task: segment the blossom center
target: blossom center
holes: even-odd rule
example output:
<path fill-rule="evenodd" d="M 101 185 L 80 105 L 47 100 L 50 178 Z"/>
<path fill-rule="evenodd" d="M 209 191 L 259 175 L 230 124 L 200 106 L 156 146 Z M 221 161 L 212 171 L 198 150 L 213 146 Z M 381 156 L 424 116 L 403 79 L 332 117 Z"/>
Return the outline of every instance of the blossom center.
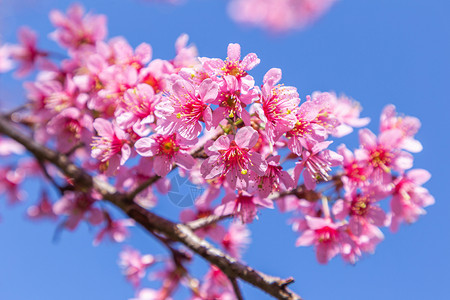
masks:
<path fill-rule="evenodd" d="M 390 172 L 389 166 L 390 166 L 392 158 L 393 158 L 393 154 L 385 149 L 379 147 L 371 152 L 370 155 L 370 161 L 373 166 L 373 167 L 378 168 L 378 167 L 382 168 L 385 172 Z"/>
<path fill-rule="evenodd" d="M 326 226 L 319 229 L 316 229 L 315 232 L 318 237 L 319 244 L 320 243 L 328 243 L 332 242 L 336 240 L 338 234 L 337 230 L 332 228 L 328 226 Z"/>
<path fill-rule="evenodd" d="M 350 214 L 353 215 L 364 216 L 368 212 L 370 205 L 370 199 L 367 197 L 363 197 L 359 196 L 354 200 L 353 199 L 352 204 Z"/>
<path fill-rule="evenodd" d="M 176 135 L 172 135 L 168 137 L 165 137 L 161 136 L 156 138 L 156 141 L 159 143 L 160 147 L 160 153 L 162 153 L 170 157 L 174 156 L 176 152 L 178 152 L 180 148 L 178 144 L 175 140 L 174 137 Z"/>

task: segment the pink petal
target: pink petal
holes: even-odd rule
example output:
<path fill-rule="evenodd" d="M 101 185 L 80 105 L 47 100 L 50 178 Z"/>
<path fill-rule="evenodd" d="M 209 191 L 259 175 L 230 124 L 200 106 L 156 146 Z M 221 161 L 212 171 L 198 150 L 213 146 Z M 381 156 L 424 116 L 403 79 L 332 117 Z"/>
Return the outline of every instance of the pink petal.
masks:
<path fill-rule="evenodd" d="M 224 215 L 234 214 L 234 213 L 236 206 L 235 202 L 233 201 L 231 201 L 218 206 L 214 211 L 214 214 L 219 216 Z"/>
<path fill-rule="evenodd" d="M 208 150 L 213 152 L 217 152 L 220 150 L 227 150 L 230 146 L 230 141 L 231 143 L 230 136 L 231 135 L 225 136 L 221 135 L 208 149 Z"/>
<path fill-rule="evenodd" d="M 259 135 L 256 130 L 249 126 L 247 126 L 240 129 L 239 130 L 236 135 L 235 140 L 236 144 L 241 148 L 251 149 L 252 148 L 256 145 L 257 141 L 258 141 Z"/>
<path fill-rule="evenodd" d="M 257 174 L 257 175 L 262 176 L 264 175 L 266 171 L 268 166 L 267 163 L 261 154 L 254 152 L 249 153 L 250 157 L 250 164 L 249 169 L 250 169 Z"/>
<path fill-rule="evenodd" d="M 201 99 L 206 103 L 210 103 L 216 100 L 219 91 L 219 87 L 217 83 L 208 78 L 203 81 L 199 87 L 199 94 Z"/>
<path fill-rule="evenodd" d="M 131 154 L 131 149 L 129 145 L 128 144 L 124 144 L 121 149 L 121 156 L 120 165 L 124 165 L 125 163 L 129 158 Z"/>
<path fill-rule="evenodd" d="M 194 166 L 195 162 L 194 158 L 190 155 L 186 153 L 182 153 L 178 152 L 174 157 L 176 163 L 180 166 L 186 169 L 190 169 Z"/>
<path fill-rule="evenodd" d="M 156 174 L 163 177 L 164 176 L 166 176 L 170 171 L 172 169 L 173 159 L 167 159 L 167 157 L 165 156 L 155 156 L 154 159 L 154 169 Z"/>
<path fill-rule="evenodd" d="M 260 60 L 255 53 L 249 53 L 251 54 L 246 55 L 242 61 L 242 66 L 244 70 L 250 70 L 260 63 Z"/>
<path fill-rule="evenodd" d="M 309 246 L 314 244 L 315 240 L 315 232 L 312 230 L 307 230 L 297 239 L 296 244 L 296 246 Z"/>
<path fill-rule="evenodd" d="M 407 138 L 402 141 L 401 146 L 404 149 L 410 152 L 417 153 L 422 151 L 423 149 L 423 148 L 422 144 L 418 141 L 412 138 Z"/>
<path fill-rule="evenodd" d="M 241 56 L 241 48 L 239 44 L 235 44 L 231 43 L 228 45 L 227 54 L 229 60 L 235 61 L 239 61 Z"/>
<path fill-rule="evenodd" d="M 359 130 L 359 135 L 360 143 L 364 148 L 368 149 L 372 149 L 376 147 L 377 145 L 377 139 L 375 135 L 368 129 L 363 129 Z"/>
<path fill-rule="evenodd" d="M 188 98 L 187 94 L 188 95 L 193 98 L 195 98 L 195 89 L 192 84 L 185 80 L 177 80 L 173 86 L 172 85 L 172 89 L 175 95 L 180 99 L 184 99 Z"/>
<path fill-rule="evenodd" d="M 212 111 L 210 107 L 208 107 L 210 106 L 206 107 L 203 113 L 203 119 L 205 124 L 205 128 L 206 130 L 210 130 L 212 125 Z"/>
<path fill-rule="evenodd" d="M 340 220 L 344 219 L 348 216 L 349 210 L 349 206 L 345 204 L 344 200 L 340 199 L 337 201 L 336 201 L 332 208 L 332 212 L 336 219 Z"/>
<path fill-rule="evenodd" d="M 395 168 L 398 170 L 406 170 L 412 168 L 413 164 L 413 156 L 409 153 L 402 151 L 401 151 L 397 157 L 394 163 Z"/>
<path fill-rule="evenodd" d="M 152 49 L 150 45 L 146 43 L 141 43 L 136 49 L 135 53 L 139 60 L 143 63 L 148 63 L 151 59 L 152 53 Z"/>
<path fill-rule="evenodd" d="M 389 148 L 394 148 L 399 146 L 403 138 L 403 134 L 401 130 L 397 129 L 390 129 L 392 130 L 385 131 L 380 134 L 379 139 L 380 143 L 388 147 Z"/>
<path fill-rule="evenodd" d="M 223 170 L 224 170 L 225 166 L 222 164 L 219 165 L 215 164 L 217 162 L 218 156 L 212 156 L 205 160 L 202 164 L 201 168 L 201 172 L 204 178 L 208 180 L 208 179 L 212 179 L 222 174 Z"/>
<path fill-rule="evenodd" d="M 406 177 L 418 185 L 422 185 L 426 182 L 431 178 L 431 174 L 426 170 L 422 169 L 416 169 L 409 171 L 406 175 Z"/>
<path fill-rule="evenodd" d="M 114 130 L 112 124 L 108 121 L 104 119 L 100 118 L 96 118 L 93 124 L 93 125 L 99 136 L 106 137 L 113 137 L 114 135 Z"/>
<path fill-rule="evenodd" d="M 270 86 L 272 87 L 280 81 L 282 76 L 282 72 L 281 69 L 277 68 L 271 68 L 264 76 L 263 83 L 266 84 L 266 83 Z"/>
<path fill-rule="evenodd" d="M 158 144 L 152 138 L 146 137 L 147 138 L 142 138 L 138 140 L 135 144 L 136 151 L 141 155 L 144 156 L 153 156 L 157 155 Z"/>

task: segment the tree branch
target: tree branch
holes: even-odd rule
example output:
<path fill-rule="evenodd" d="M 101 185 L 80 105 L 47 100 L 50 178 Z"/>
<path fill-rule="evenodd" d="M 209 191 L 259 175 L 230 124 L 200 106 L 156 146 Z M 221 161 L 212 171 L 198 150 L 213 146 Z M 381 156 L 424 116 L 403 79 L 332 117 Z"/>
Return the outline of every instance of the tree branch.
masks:
<path fill-rule="evenodd" d="M 229 278 L 233 287 L 234 292 L 236 296 L 237 300 L 244 300 L 244 299 L 239 286 L 237 281 L 236 278 Z"/>
<path fill-rule="evenodd" d="M 2 116 L 0 116 L 0 132 L 10 137 L 25 146 L 36 158 L 45 160 L 55 165 L 67 176 L 71 179 L 77 189 L 83 191 L 87 191 L 93 188 L 101 194 L 103 199 L 112 203 L 124 211 L 127 215 L 135 220 L 143 227 L 149 231 L 159 233 L 174 241 L 181 243 L 202 257 L 210 263 L 216 266 L 229 277 L 234 278 L 240 278 L 245 281 L 264 291 L 278 299 L 298 300 L 302 298 L 290 290 L 286 286 L 286 281 L 280 278 L 267 275 L 252 268 L 240 262 L 216 248 L 206 241 L 197 236 L 187 225 L 174 223 L 147 210 L 135 203 L 130 201 L 127 194 L 123 194 L 119 192 L 110 184 L 92 176 L 72 163 L 66 156 L 56 152 L 38 143 L 33 139 L 24 134 Z"/>
<path fill-rule="evenodd" d="M 223 216 L 211 215 L 206 217 L 200 218 L 196 220 L 188 222 L 185 225 L 187 226 L 193 231 L 209 226 L 226 219 L 233 217 L 233 215 L 229 214 L 231 215 L 221 215 Z"/>
<path fill-rule="evenodd" d="M 156 174 L 155 176 L 151 177 L 139 185 L 136 189 L 129 193 L 128 193 L 127 197 L 129 200 L 133 200 L 138 194 L 153 184 L 160 179 L 162 178 Z"/>

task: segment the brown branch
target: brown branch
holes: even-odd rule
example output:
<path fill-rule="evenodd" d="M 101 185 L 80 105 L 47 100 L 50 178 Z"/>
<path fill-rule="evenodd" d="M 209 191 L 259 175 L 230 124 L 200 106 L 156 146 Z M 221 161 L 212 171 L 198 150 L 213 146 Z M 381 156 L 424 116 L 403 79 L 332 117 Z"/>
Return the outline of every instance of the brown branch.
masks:
<path fill-rule="evenodd" d="M 65 188 L 64 188 L 57 183 L 53 177 L 49 174 L 47 169 L 45 166 L 44 162 L 40 159 L 36 159 L 42 171 L 42 172 L 47 180 L 59 191 L 61 195 L 64 194 Z"/>
<path fill-rule="evenodd" d="M 128 216 L 132 218 L 148 231 L 161 234 L 173 241 L 182 243 L 188 248 L 202 257 L 210 263 L 216 266 L 229 277 L 234 278 L 240 278 L 245 281 L 264 291 L 278 299 L 284 299 L 297 300 L 302 298 L 287 288 L 286 287 L 286 281 L 280 278 L 267 275 L 252 268 L 240 262 L 216 248 L 212 245 L 199 237 L 186 225 L 174 223 L 147 210 L 135 203 L 129 201 L 128 195 L 120 193 L 110 184 L 90 175 L 85 171 L 81 169 L 71 162 L 66 156 L 56 152 L 38 143 L 33 139 L 24 134 L 2 116 L 0 116 L 0 132 L 12 138 L 23 145 L 35 156 L 39 159 L 45 160 L 55 165 L 67 176 L 72 179 L 75 187 L 82 191 L 87 191 L 93 188 L 101 194 L 103 199 L 112 203 L 124 211 Z"/>
<path fill-rule="evenodd" d="M 157 175 L 156 175 L 152 177 L 151 177 L 139 185 L 136 189 L 131 192 L 127 194 L 127 199 L 132 200 L 141 192 L 150 186 L 158 181 L 161 177 Z"/>
<path fill-rule="evenodd" d="M 217 223 L 223 220 L 233 217 L 233 215 L 229 214 L 231 215 L 225 215 L 221 216 L 211 215 L 206 217 L 200 218 L 196 220 L 188 222 L 185 225 L 189 227 L 192 231 L 195 231 L 200 229 Z"/>
<path fill-rule="evenodd" d="M 239 286 L 237 281 L 236 278 L 229 278 L 230 281 L 233 287 L 233 289 L 237 299 L 240 300 L 244 300 L 244 299 Z"/>

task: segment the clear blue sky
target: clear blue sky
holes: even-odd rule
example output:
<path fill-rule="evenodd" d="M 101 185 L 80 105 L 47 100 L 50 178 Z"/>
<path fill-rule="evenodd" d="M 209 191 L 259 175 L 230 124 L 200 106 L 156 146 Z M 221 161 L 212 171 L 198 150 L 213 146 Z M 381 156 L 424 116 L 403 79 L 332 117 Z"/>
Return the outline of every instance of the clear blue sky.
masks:
<path fill-rule="evenodd" d="M 294 248 L 295 235 L 285 223 L 287 218 L 276 211 L 263 211 L 258 221 L 251 225 L 253 242 L 243 259 L 257 269 L 282 277 L 293 276 L 297 281 L 291 287 L 307 300 L 409 299 L 450 299 L 450 200 L 445 188 L 450 185 L 449 168 L 450 141 L 449 137 L 450 35 L 450 2 L 442 0 L 430 1 L 406 0 L 341 0 L 322 19 L 307 30 L 276 37 L 256 29 L 242 28 L 231 21 L 225 13 L 226 1 L 189 0 L 182 6 L 170 6 L 130 0 L 81 1 L 87 9 L 108 15 L 110 37 L 123 34 L 134 47 L 143 41 L 153 45 L 154 57 L 169 59 L 174 55 L 173 44 L 179 33 L 188 33 L 202 56 L 225 57 L 227 44 L 231 42 L 241 43 L 243 53 L 254 52 L 262 59 L 253 74 L 259 83 L 267 69 L 278 67 L 283 70 L 283 83 L 297 87 L 302 98 L 315 90 L 343 92 L 359 101 L 364 108 L 363 115 L 373 118 L 369 128 L 377 131 L 379 114 L 385 104 L 394 103 L 400 112 L 419 117 L 423 126 L 417 137 L 424 146 L 424 151 L 415 156 L 415 167 L 429 169 L 433 178 L 425 185 L 435 197 L 437 204 L 427 209 L 428 214 L 411 226 L 404 226 L 394 235 L 385 230 L 385 241 L 378 246 L 375 255 L 365 257 L 354 266 L 343 263 L 339 258 L 324 266 L 317 264 L 312 248 Z M 0 300 L 123 300 L 133 296 L 133 289 L 124 279 L 116 264 L 121 245 L 106 244 L 95 248 L 91 246 L 93 232 L 83 225 L 74 233 L 64 232 L 54 242 L 55 225 L 51 223 L 33 223 L 25 219 L 25 205 L 7 208 L 2 200 L 0 206 Z M 66 0 L 0 0 L 0 32 L 2 41 L 15 42 L 15 29 L 24 24 L 37 29 L 43 39 L 53 29 L 46 15 L 53 8 L 66 9 L 70 2 Z M 131 244 L 145 253 L 163 252 L 159 245 L 140 229 L 133 229 Z M 4 76 L 0 76 L 0 99 L 10 99 L 11 106 L 23 97 L 19 84 Z M 163 197 L 156 212 L 174 219 L 178 217 L 180 210 Z M 245 299 L 269 299 L 269 297 L 242 283 Z M 53 42 L 42 39 L 40 45 L 57 49 Z M 35 186 L 29 186 L 30 200 L 34 201 Z M 202 262 L 194 267 L 196 272 L 205 268 Z M 347 141 L 358 139 L 353 134 Z"/>

